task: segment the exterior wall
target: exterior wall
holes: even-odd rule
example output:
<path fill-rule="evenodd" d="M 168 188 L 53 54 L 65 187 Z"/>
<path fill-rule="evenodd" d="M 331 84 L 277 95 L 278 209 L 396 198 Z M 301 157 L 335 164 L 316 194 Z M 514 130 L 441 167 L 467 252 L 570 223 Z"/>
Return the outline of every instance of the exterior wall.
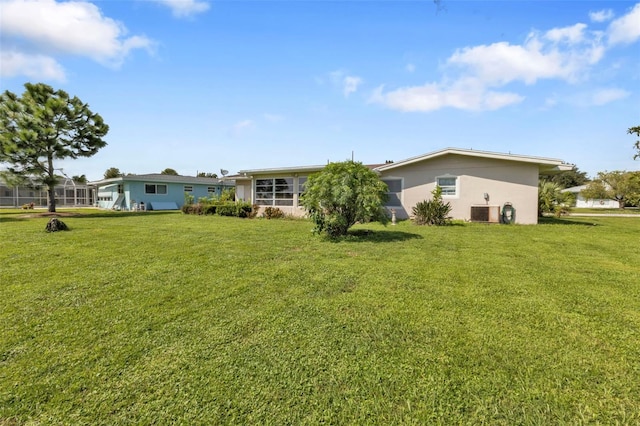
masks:
<path fill-rule="evenodd" d="M 576 201 L 576 208 L 605 208 L 609 209 L 614 208 L 619 208 L 619 202 L 615 200 L 605 199 L 586 199 L 579 195 L 578 194 Z"/>
<path fill-rule="evenodd" d="M 457 196 L 443 196 L 443 201 L 450 203 L 452 207 L 451 216 L 456 219 L 470 220 L 471 206 L 482 205 L 502 206 L 509 201 L 515 209 L 515 222 L 522 224 L 537 224 L 538 173 L 538 164 L 532 164 L 451 154 L 396 168 L 383 172 L 382 177 L 399 177 L 403 179 L 402 206 L 395 209 L 398 218 L 408 218 L 411 214 L 412 208 L 417 203 L 431 198 L 431 194 L 436 184 L 436 178 L 446 176 L 457 177 Z M 488 193 L 488 202 L 483 196 Z"/>
<path fill-rule="evenodd" d="M 118 181 L 98 188 L 98 207 L 108 209 L 112 209 L 133 210 L 136 206 L 139 208 L 140 204 L 144 203 L 146 209 L 151 209 L 153 202 L 164 202 L 174 203 L 180 208 L 185 202 L 185 186 L 189 186 L 193 189 L 189 194 L 193 196 L 196 203 L 199 198 L 208 197 L 215 195 L 219 196 L 222 191 L 222 185 L 218 184 L 205 184 L 173 183 L 146 181 Z M 145 191 L 145 184 L 162 185 L 167 185 L 167 194 L 147 194 Z M 118 186 L 122 184 L 122 194 L 118 194 Z M 207 191 L 211 187 L 215 188 L 215 192 L 211 193 Z M 112 199 L 105 201 L 99 200 L 104 197 L 109 197 Z"/>

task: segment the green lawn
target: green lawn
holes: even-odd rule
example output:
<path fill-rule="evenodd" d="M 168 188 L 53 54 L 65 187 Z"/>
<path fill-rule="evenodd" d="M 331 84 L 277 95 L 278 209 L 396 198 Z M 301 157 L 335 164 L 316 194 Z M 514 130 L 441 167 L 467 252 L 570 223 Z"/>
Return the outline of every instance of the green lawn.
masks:
<path fill-rule="evenodd" d="M 24 211 L 0 211 L 0 424 L 428 424 L 640 424 L 640 218 L 587 218 L 547 219 L 539 226 L 465 224 L 445 227 L 417 227 L 406 221 L 386 228 L 376 224 L 358 226 L 352 235 L 335 243 L 312 235 L 310 223 L 298 220 L 271 220 L 192 216 L 173 213 L 118 214 L 88 211 L 84 216 L 62 218 L 71 232 L 45 233 L 46 218 L 23 218 Z"/>

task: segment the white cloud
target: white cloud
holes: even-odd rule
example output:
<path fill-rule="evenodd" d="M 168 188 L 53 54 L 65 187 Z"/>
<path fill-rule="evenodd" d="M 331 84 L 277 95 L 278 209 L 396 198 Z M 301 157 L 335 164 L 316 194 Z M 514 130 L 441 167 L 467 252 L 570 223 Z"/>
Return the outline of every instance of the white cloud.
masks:
<path fill-rule="evenodd" d="M 382 104 L 389 108 L 404 111 L 421 111 L 426 112 L 448 107 L 466 110 L 494 110 L 524 101 L 525 97 L 511 90 L 504 90 L 505 86 L 516 83 L 532 85 L 541 80 L 559 80 L 574 83 L 585 80 L 594 65 L 601 61 L 606 51 L 606 47 L 603 42 L 603 33 L 599 31 L 589 31 L 586 24 L 580 23 L 569 26 L 554 28 L 544 32 L 532 31 L 521 44 L 512 44 L 508 42 L 498 42 L 487 45 L 472 46 L 458 49 L 446 60 L 444 68 L 445 75 L 438 81 L 426 83 L 422 85 L 399 88 L 385 92 L 381 85 L 371 97 L 369 101 Z"/>
<path fill-rule="evenodd" d="M 555 28 L 550 30 L 545 33 L 545 38 L 551 41 L 556 43 L 565 42 L 569 44 L 575 44 L 579 43 L 583 41 L 585 36 L 584 31 L 588 25 L 581 23 L 579 23 L 569 27 Z"/>
<path fill-rule="evenodd" d="M 153 42 L 142 35 L 127 36 L 127 30 L 122 23 L 104 16 L 96 5 L 82 1 L 57 2 L 53 0 L 4 0 L 2 4 L 2 14 L 0 14 L 0 30 L 7 46 L 14 45 L 25 45 L 34 53 L 29 55 L 21 53 L 25 56 L 41 57 L 42 55 L 51 58 L 57 54 L 68 54 L 88 57 L 102 64 L 116 67 L 120 66 L 128 54 L 135 49 L 145 49 L 150 50 L 153 46 Z"/>
<path fill-rule="evenodd" d="M 0 68 L 0 76 L 5 77 L 12 77 L 20 75 L 26 76 L 32 79 L 43 79 L 64 82 L 66 78 L 63 67 L 51 57 L 39 54 L 31 55 L 16 51 L 2 51 L 0 54 L 0 62 L 2 65 Z"/>
<path fill-rule="evenodd" d="M 630 94 L 629 92 L 621 89 L 600 89 L 591 94 L 589 102 L 592 105 L 600 106 L 621 99 L 628 97 Z"/>
<path fill-rule="evenodd" d="M 165 5 L 171 9 L 174 16 L 180 18 L 193 16 L 193 15 L 207 11 L 210 7 L 209 3 L 204 1 L 192 0 L 152 0 Z"/>
<path fill-rule="evenodd" d="M 602 57 L 604 49 L 597 34 L 591 36 L 587 39 L 584 34 L 585 24 L 577 24 L 571 27 L 555 28 L 541 35 L 536 32 L 530 33 L 526 41 L 521 45 L 514 45 L 504 42 L 459 49 L 448 59 L 448 64 L 464 68 L 466 72 L 479 78 L 488 85 L 502 85 L 515 81 L 521 81 L 527 84 L 534 84 L 540 79 L 561 79 L 574 82 L 586 70 L 588 65 L 598 62 Z"/>
<path fill-rule="evenodd" d="M 411 73 L 415 72 L 416 68 L 414 64 L 410 63 L 405 66 L 405 70 L 410 73 Z"/>
<path fill-rule="evenodd" d="M 494 110 L 520 102 L 525 98 L 515 93 L 486 90 L 482 87 L 465 82 L 449 87 L 435 83 L 429 83 L 425 85 L 401 88 L 384 93 L 383 86 L 378 87 L 370 98 L 370 102 L 383 104 L 389 108 L 407 112 L 429 112 L 448 107 L 464 110 L 478 111 L 485 110 Z"/>
<path fill-rule="evenodd" d="M 602 10 L 594 12 L 590 12 L 589 15 L 591 21 L 596 22 L 604 22 L 608 21 L 612 19 L 614 15 L 613 11 L 609 9 L 604 9 L 606 10 Z"/>
<path fill-rule="evenodd" d="M 329 75 L 331 80 L 334 85 L 340 87 L 342 91 L 345 98 L 349 97 L 350 93 L 355 93 L 363 82 L 362 78 L 358 77 L 359 76 L 347 75 L 343 70 L 339 70 L 329 73 Z"/>
<path fill-rule="evenodd" d="M 352 93 L 356 92 L 358 90 L 358 86 L 364 81 L 360 77 L 354 76 L 346 76 L 343 81 L 343 93 L 346 98 Z"/>
<path fill-rule="evenodd" d="M 612 21 L 607 29 L 609 44 L 613 45 L 618 44 L 629 44 L 635 42 L 640 39 L 640 3 L 638 3 L 625 15 Z"/>

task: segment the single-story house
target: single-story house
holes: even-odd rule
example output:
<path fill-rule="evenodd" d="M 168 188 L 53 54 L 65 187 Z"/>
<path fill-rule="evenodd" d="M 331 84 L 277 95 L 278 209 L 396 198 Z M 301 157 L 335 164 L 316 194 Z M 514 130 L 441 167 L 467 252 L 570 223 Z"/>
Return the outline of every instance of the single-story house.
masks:
<path fill-rule="evenodd" d="M 192 196 L 194 201 L 204 197 L 219 196 L 225 188 L 233 188 L 234 180 L 199 177 L 153 174 L 144 174 L 142 175 L 130 175 L 90 182 L 91 185 L 97 188 L 96 204 L 99 208 L 121 210 L 177 210 L 184 204 L 187 195 Z"/>
<path fill-rule="evenodd" d="M 599 208 L 616 209 L 620 207 L 618 201 L 611 199 L 587 199 L 580 194 L 582 190 L 586 189 L 587 185 L 581 185 L 564 189 L 562 192 L 568 192 L 573 193 L 576 197 L 576 202 L 575 207 L 580 208 Z"/>
<path fill-rule="evenodd" d="M 387 210 L 395 212 L 397 219 L 410 218 L 413 208 L 417 203 L 431 198 L 435 185 L 442 187 L 443 201 L 452 204 L 451 218 L 468 221 L 500 222 L 504 210 L 508 212 L 510 221 L 522 224 L 536 224 L 538 217 L 538 183 L 540 172 L 551 173 L 571 170 L 573 166 L 558 159 L 481 151 L 469 149 L 448 148 L 396 162 L 370 166 L 389 187 Z M 293 216 L 303 216 L 305 212 L 298 202 L 304 190 L 304 185 L 309 175 L 322 170 L 324 166 L 295 167 L 242 170 L 234 177 L 236 182 L 236 198 L 251 202 L 261 207 L 274 206 Z"/>

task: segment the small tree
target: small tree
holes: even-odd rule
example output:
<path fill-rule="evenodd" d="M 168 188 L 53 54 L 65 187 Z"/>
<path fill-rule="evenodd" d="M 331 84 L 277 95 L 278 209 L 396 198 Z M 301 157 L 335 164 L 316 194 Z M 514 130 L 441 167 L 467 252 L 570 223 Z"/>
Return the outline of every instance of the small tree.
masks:
<path fill-rule="evenodd" d="M 314 231 L 319 233 L 324 232 L 331 237 L 346 235 L 349 228 L 359 221 L 364 222 L 376 220 L 386 223 L 388 219 L 385 213 L 384 208 L 388 189 L 386 184 L 380 180 L 377 174 L 359 162 L 347 161 L 330 163 L 321 172 L 311 175 L 305 183 L 305 191 L 301 199 L 301 204 L 308 212 L 315 225 Z"/>
<path fill-rule="evenodd" d="M 442 197 L 442 189 L 440 186 L 436 186 L 432 192 L 432 200 L 427 200 L 417 203 L 412 209 L 414 223 L 421 225 L 431 225 L 440 226 L 445 225 L 450 221 L 448 216 L 452 208 L 449 202 L 444 203 Z"/>
<path fill-rule="evenodd" d="M 160 174 L 165 175 L 179 176 L 178 172 L 175 170 L 171 168 L 167 168 L 163 170 Z"/>
<path fill-rule="evenodd" d="M 218 176 L 216 173 L 200 172 L 198 174 L 197 172 L 197 177 L 215 178 L 218 178 Z"/>
<path fill-rule="evenodd" d="M 67 158 L 90 157 L 107 144 L 102 138 L 107 134 L 108 128 L 101 116 L 92 112 L 86 104 L 76 97 L 71 98 L 67 93 L 61 90 L 54 91 L 52 87 L 41 83 L 36 84 L 26 83 L 24 94 L 20 97 L 7 90 L 0 95 L 0 161 L 8 164 L 8 174 L 29 178 L 48 187 L 49 211 L 55 213 L 55 186 L 59 179 L 55 173 L 54 160 Z"/>
<path fill-rule="evenodd" d="M 562 186 L 555 182 L 542 181 L 539 183 L 538 194 L 538 215 L 542 216 L 546 214 L 552 214 L 558 217 L 569 212 L 573 199 L 573 195 L 568 192 L 562 192 Z"/>
<path fill-rule="evenodd" d="M 628 129 L 628 134 L 634 134 L 637 136 L 636 137 L 640 138 L 640 126 L 636 126 Z M 634 147 L 635 148 L 637 152 L 634 156 L 634 160 L 640 158 L 640 139 L 635 142 Z"/>
<path fill-rule="evenodd" d="M 110 167 L 112 168 L 107 169 L 104 174 L 104 179 L 108 179 L 120 177 L 124 176 L 124 172 L 123 174 L 119 169 L 115 167 Z"/>
<path fill-rule="evenodd" d="M 87 178 L 85 174 L 81 174 L 83 175 L 76 175 L 72 176 L 72 180 L 77 183 L 83 184 L 87 184 Z"/>
<path fill-rule="evenodd" d="M 623 209 L 626 204 L 634 205 L 638 205 L 640 198 L 640 172 L 613 171 L 609 172 L 599 172 L 597 178 L 590 182 L 587 186 L 581 193 L 584 198 L 591 199 L 609 199 L 618 201 L 619 208 Z"/>

